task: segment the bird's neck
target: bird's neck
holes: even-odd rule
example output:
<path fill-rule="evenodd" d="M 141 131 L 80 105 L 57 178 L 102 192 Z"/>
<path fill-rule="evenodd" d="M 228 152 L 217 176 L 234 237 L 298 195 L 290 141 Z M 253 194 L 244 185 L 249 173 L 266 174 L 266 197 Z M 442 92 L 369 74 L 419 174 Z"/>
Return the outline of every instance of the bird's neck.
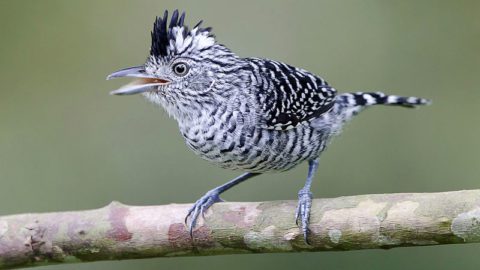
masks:
<path fill-rule="evenodd" d="M 178 122 L 179 126 L 186 126 L 195 124 L 208 118 L 214 115 L 215 110 L 218 110 L 219 108 L 229 106 L 228 99 L 222 100 L 215 100 L 215 102 L 207 101 L 197 101 L 193 100 L 187 101 L 172 101 L 165 98 L 163 98 L 154 103 L 160 104 L 167 113 Z"/>

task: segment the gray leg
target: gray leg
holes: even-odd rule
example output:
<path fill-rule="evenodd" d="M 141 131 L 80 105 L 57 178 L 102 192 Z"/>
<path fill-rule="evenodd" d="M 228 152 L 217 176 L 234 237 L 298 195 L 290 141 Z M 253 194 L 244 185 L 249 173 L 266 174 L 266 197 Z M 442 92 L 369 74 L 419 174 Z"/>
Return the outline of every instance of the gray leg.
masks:
<path fill-rule="evenodd" d="M 210 206 L 217 202 L 224 201 L 220 198 L 220 194 L 224 192 L 234 186 L 246 180 L 255 176 L 259 175 L 259 173 L 248 173 L 248 172 L 239 176 L 224 184 L 209 191 L 203 196 L 198 200 L 196 202 L 189 210 L 187 215 L 185 218 L 186 225 L 189 218 L 190 222 L 188 225 L 188 229 L 191 237 L 193 237 L 193 230 L 196 225 L 199 215 L 204 213 Z"/>
<path fill-rule="evenodd" d="M 295 217 L 298 226 L 301 221 L 301 227 L 304 237 L 306 243 L 308 244 L 308 227 L 310 214 L 310 210 L 312 201 L 311 185 L 314 175 L 318 168 L 319 160 L 315 159 L 316 160 L 310 160 L 308 164 L 309 165 L 307 178 L 304 186 L 298 193 L 298 205 L 296 210 Z"/>

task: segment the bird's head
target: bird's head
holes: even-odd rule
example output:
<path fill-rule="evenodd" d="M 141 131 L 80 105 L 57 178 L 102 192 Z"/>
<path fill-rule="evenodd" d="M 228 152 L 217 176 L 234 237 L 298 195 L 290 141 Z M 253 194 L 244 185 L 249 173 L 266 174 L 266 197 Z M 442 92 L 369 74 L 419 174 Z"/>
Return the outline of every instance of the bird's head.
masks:
<path fill-rule="evenodd" d="M 224 46 L 217 43 L 210 27 L 202 28 L 201 21 L 190 30 L 184 23 L 185 13 L 180 14 L 175 9 L 168 24 L 168 14 L 166 10 L 163 17 L 157 17 L 151 33 L 152 40 L 149 57 L 144 65 L 123 69 L 109 75 L 107 79 L 122 77 L 135 77 L 134 81 L 110 93 L 116 95 L 129 95 L 141 93 L 153 102 L 163 105 L 168 112 L 174 115 L 182 114 L 195 107 L 221 100 L 229 92 L 224 89 L 227 71 L 233 69 L 241 63 L 241 59 Z"/>

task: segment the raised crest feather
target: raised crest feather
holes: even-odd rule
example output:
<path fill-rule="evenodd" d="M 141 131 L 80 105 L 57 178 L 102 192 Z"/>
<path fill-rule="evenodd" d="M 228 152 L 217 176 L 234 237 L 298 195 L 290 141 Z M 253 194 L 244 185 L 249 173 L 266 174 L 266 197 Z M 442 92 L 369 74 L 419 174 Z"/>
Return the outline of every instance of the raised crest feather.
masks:
<path fill-rule="evenodd" d="M 215 44 L 215 39 L 210 27 L 200 28 L 202 21 L 198 22 L 190 31 L 188 26 L 184 25 L 185 16 L 185 12 L 182 12 L 179 16 L 179 11 L 175 10 L 172 15 L 168 25 L 168 13 L 167 9 L 164 13 L 163 17 L 157 17 L 154 23 L 153 29 L 151 33 L 152 40 L 150 52 L 151 56 L 160 57 L 179 55 L 186 52 L 191 53 L 197 50 L 202 50 Z"/>

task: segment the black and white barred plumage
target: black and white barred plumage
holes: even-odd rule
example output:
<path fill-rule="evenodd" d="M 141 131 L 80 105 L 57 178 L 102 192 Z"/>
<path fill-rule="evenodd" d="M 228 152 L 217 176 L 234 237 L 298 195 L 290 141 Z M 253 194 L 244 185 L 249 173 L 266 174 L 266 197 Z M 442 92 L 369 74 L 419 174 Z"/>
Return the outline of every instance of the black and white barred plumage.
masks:
<path fill-rule="evenodd" d="M 178 123 L 181 133 L 189 147 L 201 157 L 224 168 L 246 171 L 241 177 L 210 191 L 196 203 L 189 213 L 191 220 L 189 225 L 191 234 L 199 214 L 220 199 L 219 194 L 234 185 L 258 173 L 289 170 L 304 161 L 309 161 L 310 167 L 307 183 L 299 194 L 299 206 L 296 217 L 302 222 L 302 232 L 307 236 L 308 215 L 311 201 L 310 182 L 317 165 L 316 161 L 334 135 L 338 134 L 345 123 L 366 107 L 378 104 L 412 107 L 429 103 L 426 99 L 388 95 L 378 92 L 365 93 L 361 92 L 340 94 L 323 79 L 305 70 L 272 60 L 257 58 L 240 58 L 226 47 L 216 42 L 210 28 L 201 28 L 199 23 L 191 29 L 184 25 L 185 14 L 175 11 L 168 24 L 168 12 L 154 22 L 150 54 L 145 65 L 119 71 L 109 77 L 121 77 L 128 76 L 141 78 L 136 83 L 113 92 L 115 94 L 127 94 L 142 93 L 149 100 L 162 106 Z"/>
<path fill-rule="evenodd" d="M 259 119 L 263 120 L 262 127 L 270 129 L 283 130 L 287 130 L 295 127 L 303 122 L 313 119 L 328 111 L 333 107 L 336 90 L 328 85 L 325 80 L 305 70 L 293 67 L 284 63 L 265 59 L 253 58 L 248 58 L 258 88 L 257 95 L 258 103 L 262 104 Z"/>

